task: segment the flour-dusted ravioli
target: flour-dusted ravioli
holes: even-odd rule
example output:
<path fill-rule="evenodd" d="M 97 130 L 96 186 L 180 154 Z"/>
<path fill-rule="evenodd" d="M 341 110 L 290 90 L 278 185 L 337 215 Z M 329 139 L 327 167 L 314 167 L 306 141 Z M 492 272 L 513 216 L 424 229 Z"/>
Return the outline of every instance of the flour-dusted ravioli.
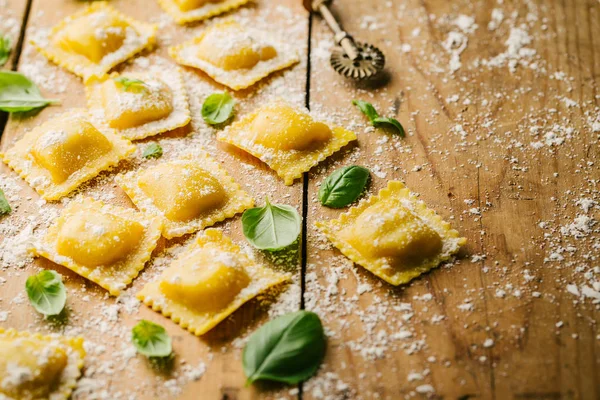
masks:
<path fill-rule="evenodd" d="M 173 261 L 157 280 L 149 283 L 136 296 L 147 305 L 171 319 L 186 329 L 198 336 L 207 332 L 248 301 L 261 293 L 274 286 L 289 280 L 288 275 L 273 271 L 256 263 L 240 250 L 231 240 L 216 229 L 208 229 L 199 235 L 179 257 Z"/>
<path fill-rule="evenodd" d="M 130 140 L 136 140 L 172 130 L 187 125 L 191 119 L 187 97 L 180 69 L 151 68 L 150 71 L 126 73 L 121 75 L 115 73 L 108 77 L 88 81 L 86 89 L 90 114 L 95 123 L 104 124 L 114 129 L 121 135 Z"/>
<path fill-rule="evenodd" d="M 339 219 L 326 222 L 317 222 L 317 226 L 341 252 L 353 261 L 394 286 L 406 283 L 425 272 L 450 259 L 466 241 L 446 222 L 432 210 L 426 207 L 423 201 L 417 199 L 401 182 L 391 181 L 379 194 L 361 202 L 346 213 L 342 214 Z"/>
<path fill-rule="evenodd" d="M 40 241 L 34 244 L 34 253 L 66 267 L 101 286 L 116 296 L 137 276 L 151 256 L 161 235 L 162 222 L 160 218 L 146 215 L 134 210 L 105 204 L 90 198 L 72 201 L 64 210 L 59 217 Z"/>
<path fill-rule="evenodd" d="M 79 12 L 63 20 L 52 29 L 47 41 L 41 40 L 33 41 L 34 46 L 44 55 L 52 61 L 86 80 L 92 76 L 100 77 L 106 74 L 110 69 L 146 48 L 154 45 L 157 26 L 134 20 L 123 15 L 104 2 L 96 2 Z"/>
<path fill-rule="evenodd" d="M 7 330 L 0 328 L 0 399 L 13 400 L 36 400 L 40 399 L 59 400 L 65 400 L 69 398 L 80 376 L 84 363 L 85 351 L 83 345 L 83 338 L 79 337 L 70 338 L 54 334 L 45 336 L 40 334 L 25 331 Z"/>
<path fill-rule="evenodd" d="M 289 67 L 299 61 L 296 51 L 283 43 L 273 41 L 273 32 L 265 32 L 243 26 L 232 20 L 227 20 L 207 28 L 198 36 L 182 44 L 170 48 L 168 53 L 180 64 L 200 69 L 218 82 L 235 90 L 246 88 L 250 86 L 274 72 Z"/>
<path fill-rule="evenodd" d="M 174 160 L 156 164 L 146 169 L 129 172 L 116 178 L 117 182 L 139 209 L 146 213 L 163 217 L 164 221 L 163 236 L 169 239 L 197 231 L 231 217 L 254 205 L 254 201 L 227 173 L 218 163 L 205 153 L 197 155 L 186 155 Z"/>
<path fill-rule="evenodd" d="M 57 116 L 27 132 L 18 142 L 3 155 L 3 161 L 13 169 L 39 193 L 45 200 L 57 200 L 75 190 L 80 184 L 93 178 L 102 171 L 112 168 L 135 151 L 135 146 L 128 141 L 116 135 L 113 130 L 93 124 L 87 111 L 83 109 L 74 109 Z"/>
<path fill-rule="evenodd" d="M 214 16 L 219 15 L 240 7 L 252 0 L 158 0 L 161 7 L 175 19 L 177 23 L 182 24 L 190 22 L 204 20 Z"/>
<path fill-rule="evenodd" d="M 262 107 L 233 124 L 216 136 L 218 140 L 231 144 L 244 150 L 266 163 L 283 179 L 286 185 L 291 185 L 296 178 L 300 178 L 302 174 L 350 142 L 356 139 L 356 135 L 352 132 L 340 127 L 331 127 L 323 122 L 317 121 L 305 110 L 294 107 L 282 101 L 277 101 L 269 105 Z"/>

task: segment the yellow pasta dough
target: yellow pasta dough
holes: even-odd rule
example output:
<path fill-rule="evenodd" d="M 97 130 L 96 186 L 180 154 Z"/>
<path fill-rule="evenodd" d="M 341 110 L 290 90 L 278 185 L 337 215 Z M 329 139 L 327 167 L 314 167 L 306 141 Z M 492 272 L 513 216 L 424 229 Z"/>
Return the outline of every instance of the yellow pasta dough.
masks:
<path fill-rule="evenodd" d="M 92 124 L 88 113 L 83 109 L 72 109 L 36 127 L 27 133 L 11 148 L 3 156 L 3 161 L 13 169 L 39 193 L 45 200 L 57 200 L 73 191 L 82 183 L 91 179 L 104 170 L 112 168 L 135 151 L 135 147 L 130 142 L 115 135 L 113 130 Z"/>
<path fill-rule="evenodd" d="M 38 39 L 33 41 L 34 46 L 50 60 L 63 67 L 86 80 L 91 77 L 100 77 L 106 74 L 110 69 L 146 48 L 154 45 L 157 26 L 134 20 L 123 15 L 104 2 L 95 2 L 83 10 L 63 20 L 51 30 L 47 41 Z"/>
<path fill-rule="evenodd" d="M 286 185 L 290 185 L 305 172 L 350 142 L 356 139 L 356 135 L 352 132 L 340 127 L 331 127 L 324 123 L 313 119 L 305 110 L 296 108 L 282 101 L 277 101 L 269 105 L 262 107 L 233 124 L 223 131 L 218 133 L 217 139 L 241 148 L 266 163 L 283 179 Z"/>
<path fill-rule="evenodd" d="M 192 243 L 162 274 L 157 280 L 149 283 L 136 296 L 146 304 L 196 335 L 200 336 L 213 328 L 245 303 L 269 288 L 289 280 L 288 275 L 273 271 L 254 262 L 246 255 L 231 240 L 216 229 L 208 229 L 195 238 Z"/>
<path fill-rule="evenodd" d="M 130 209 L 108 205 L 90 198 L 70 202 L 40 242 L 34 244 L 34 253 L 72 270 L 78 274 L 96 283 L 116 296 L 138 275 L 149 259 L 161 235 L 162 222 L 160 218 L 146 215 Z"/>
<path fill-rule="evenodd" d="M 83 368 L 85 353 L 83 346 L 83 339 L 79 337 L 72 338 L 56 335 L 44 335 L 11 329 L 7 330 L 0 328 L 0 398 L 10 400 L 36 400 L 40 399 L 59 400 L 69 399 Z"/>
<path fill-rule="evenodd" d="M 295 51 L 284 44 L 272 40 L 272 34 L 243 26 L 232 20 L 227 20 L 207 28 L 198 36 L 182 44 L 170 48 L 168 53 L 180 64 L 200 69 L 218 82 L 235 90 L 246 88 L 250 86 L 274 72 L 288 67 L 300 61 Z"/>
<path fill-rule="evenodd" d="M 140 139 L 175 129 L 187 125 L 191 119 L 186 92 L 179 68 L 173 69 L 153 68 L 147 72 L 135 72 L 119 75 L 115 73 L 109 77 L 87 81 L 86 89 L 90 114 L 95 123 L 115 129 L 117 133 L 130 140 Z"/>
<path fill-rule="evenodd" d="M 174 160 L 156 164 L 144 170 L 129 172 L 116 178 L 117 182 L 139 209 L 148 214 L 161 216 L 164 220 L 163 236 L 169 239 L 197 231 L 231 217 L 254 205 L 254 201 L 227 173 L 220 165 L 206 154 L 206 152 L 198 155 L 186 155 Z"/>
<path fill-rule="evenodd" d="M 439 216 L 413 195 L 401 182 L 391 181 L 379 194 L 361 202 L 346 213 L 342 214 L 339 219 L 325 222 L 317 222 L 317 226 L 342 253 L 356 263 L 362 266 L 392 285 L 398 285 L 406 283 L 450 258 L 467 242 Z"/>
<path fill-rule="evenodd" d="M 195 21 L 200 21 L 230 11 L 250 2 L 252 0 L 158 0 L 161 7 L 175 19 L 177 23 L 182 24 Z"/>

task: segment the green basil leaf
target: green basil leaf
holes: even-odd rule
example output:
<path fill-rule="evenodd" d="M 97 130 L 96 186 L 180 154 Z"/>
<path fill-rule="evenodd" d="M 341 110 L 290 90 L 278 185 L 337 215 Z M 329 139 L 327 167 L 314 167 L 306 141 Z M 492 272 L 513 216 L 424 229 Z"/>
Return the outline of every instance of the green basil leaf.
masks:
<path fill-rule="evenodd" d="M 139 353 L 148 357 L 164 357 L 169 356 L 172 352 L 172 346 L 171 339 L 163 327 L 150 321 L 145 320 L 141 320 L 137 325 L 132 328 L 132 335 L 131 339 L 138 353 Z"/>
<path fill-rule="evenodd" d="M 128 91 L 131 89 L 145 89 L 146 85 L 147 84 L 143 81 L 138 79 L 123 77 L 125 76 L 118 76 L 120 77 L 113 78 L 115 82 L 117 82 L 122 85 L 123 90 Z"/>
<path fill-rule="evenodd" d="M 354 202 L 362 193 L 366 185 L 370 175 L 369 170 L 360 166 L 353 165 L 341 168 L 333 172 L 322 184 L 319 190 L 318 195 L 321 204 L 333 208 L 342 208 Z"/>
<path fill-rule="evenodd" d="M 361 112 L 367 116 L 370 122 L 372 122 L 375 118 L 379 117 L 379 115 L 372 104 L 362 100 L 354 100 L 353 99 L 352 104 L 358 107 Z"/>
<path fill-rule="evenodd" d="M 12 210 L 1 188 L 0 191 L 0 216 L 3 215 L 10 213 Z"/>
<path fill-rule="evenodd" d="M 398 120 L 392 118 L 380 117 L 376 117 L 372 122 L 372 123 L 374 127 L 378 127 L 382 125 L 388 125 L 394 128 L 398 131 L 399 136 L 404 137 L 405 137 L 405 132 L 403 127 Z"/>
<path fill-rule="evenodd" d="M 265 324 L 251 335 L 243 351 L 243 368 L 249 384 L 257 380 L 268 380 L 296 384 L 309 378 L 317 371 L 324 357 L 326 345 L 326 341 L 322 324 L 319 318 L 315 313 L 303 310 L 281 316 Z"/>
<path fill-rule="evenodd" d="M 27 295 L 32 306 L 39 312 L 45 315 L 58 315 L 64 308 L 66 301 L 66 292 L 61 275 L 51 270 L 43 270 L 35 275 L 29 276 L 25 284 Z"/>
<path fill-rule="evenodd" d="M 19 73 L 10 71 L 0 71 L 0 110 L 8 112 L 23 112 L 41 108 L 56 102 L 56 100 L 47 99 L 43 98 L 37 86 L 25 76 Z"/>
<path fill-rule="evenodd" d="M 155 143 L 151 143 L 151 144 L 147 146 L 143 152 L 142 156 L 145 158 L 158 158 L 162 156 L 163 154 L 163 150 L 161 146 L 159 144 Z"/>
<path fill-rule="evenodd" d="M 278 250 L 286 247 L 292 244 L 297 239 L 300 232 L 301 219 L 296 210 L 292 207 L 288 205 L 272 205 L 267 198 L 265 207 L 257 207 L 246 210 L 242 216 L 243 232 L 248 241 L 256 248 L 264 250 Z"/>
<path fill-rule="evenodd" d="M 11 45 L 10 40 L 8 37 L 0 35 L 0 67 L 4 65 L 8 60 L 9 56 L 11 52 Z"/>
<path fill-rule="evenodd" d="M 207 97 L 202 106 L 202 115 L 205 121 L 211 125 L 217 125 L 226 122 L 232 115 L 235 102 L 231 96 L 226 92 L 221 93 L 214 93 Z"/>
<path fill-rule="evenodd" d="M 367 116 L 371 124 L 376 128 L 382 125 L 388 125 L 392 127 L 398 131 L 399 136 L 405 137 L 405 131 L 403 127 L 397 119 L 384 117 L 380 117 L 378 113 L 375 109 L 373 105 L 369 103 L 362 100 L 353 100 L 352 103 L 359 108 L 361 112 Z"/>

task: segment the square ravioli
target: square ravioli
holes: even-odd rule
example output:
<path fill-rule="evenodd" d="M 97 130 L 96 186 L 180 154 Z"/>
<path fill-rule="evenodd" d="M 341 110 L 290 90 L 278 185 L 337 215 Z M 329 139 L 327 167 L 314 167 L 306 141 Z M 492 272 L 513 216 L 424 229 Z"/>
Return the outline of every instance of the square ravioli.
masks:
<path fill-rule="evenodd" d="M 105 204 L 90 198 L 73 201 L 62 210 L 61 214 L 42 239 L 33 246 L 34 253 L 72 270 L 76 273 L 96 283 L 116 297 L 137 276 L 151 256 L 161 235 L 162 222 L 160 218 L 148 216 L 134 210 Z"/>
<path fill-rule="evenodd" d="M 180 64 L 200 69 L 216 81 L 234 90 L 244 89 L 252 85 L 276 71 L 292 66 L 299 61 L 296 51 L 286 44 L 274 41 L 272 32 L 265 32 L 243 26 L 232 20 L 227 20 L 208 27 L 198 36 L 182 44 L 169 48 L 169 54 Z"/>
<path fill-rule="evenodd" d="M 94 76 L 100 77 L 104 75 L 112 68 L 145 49 L 154 45 L 157 26 L 134 20 L 125 16 L 104 2 L 96 2 L 79 12 L 64 19 L 52 29 L 47 40 L 33 40 L 32 43 L 45 57 L 86 80 Z"/>
<path fill-rule="evenodd" d="M 338 219 L 325 222 L 317 222 L 316 225 L 341 252 L 355 263 L 360 265 L 392 285 L 398 285 L 406 283 L 425 272 L 450 259 L 466 241 L 446 222 L 432 210 L 428 208 L 423 201 L 417 199 L 401 182 L 391 181 L 380 193 L 362 201 Z"/>
<path fill-rule="evenodd" d="M 2 156 L 5 163 L 14 170 L 45 199 L 51 201 L 60 199 L 73 191 L 80 185 L 98 175 L 101 171 L 110 169 L 132 154 L 136 148 L 128 141 L 116 135 L 112 129 L 108 129 L 93 124 L 87 111 L 83 109 L 73 109 L 47 121 L 28 132 L 8 150 Z"/>
<path fill-rule="evenodd" d="M 90 115 L 95 123 L 100 125 L 104 124 L 129 140 L 141 139 L 179 128 L 188 124 L 191 119 L 186 91 L 180 69 L 151 68 L 150 71 L 126 73 L 121 75 L 114 73 L 110 77 L 89 80 L 86 86 L 86 90 Z"/>
<path fill-rule="evenodd" d="M 116 181 L 140 210 L 148 214 L 161 216 L 164 221 L 163 236 L 169 239 L 197 231 L 240 213 L 254 205 L 254 201 L 233 179 L 221 166 L 206 153 L 196 155 L 186 155 L 174 160 L 155 164 L 149 168 L 130 172 L 116 177 Z"/>
<path fill-rule="evenodd" d="M 68 400 L 81 374 L 84 363 L 85 351 L 83 345 L 83 337 L 66 337 L 55 334 L 49 335 L 44 335 L 11 329 L 5 330 L 0 327 L 0 379 L 0 398 L 10 400 L 34 400 L 38 399 L 61 400 Z"/>
<path fill-rule="evenodd" d="M 356 140 L 356 134 L 341 127 L 331 127 L 323 122 L 314 120 L 306 110 L 297 108 L 282 101 L 277 101 L 269 105 L 260 108 L 231 125 L 226 129 L 218 133 L 217 139 L 235 146 L 249 153 L 263 161 L 281 177 L 286 185 L 291 185 L 295 179 L 300 178 L 302 174 L 352 141 Z"/>
<path fill-rule="evenodd" d="M 231 240 L 216 229 L 207 229 L 196 238 L 192 243 L 161 275 L 157 280 L 149 283 L 138 293 L 137 298 L 153 309 L 172 319 L 176 323 L 198 336 L 203 335 L 222 321 L 248 301 L 272 287 L 289 280 L 289 275 L 273 271 L 254 262 L 235 245 Z"/>
<path fill-rule="evenodd" d="M 158 0 L 162 8 L 174 18 L 177 23 L 182 24 L 190 22 L 204 20 L 222 14 L 240 7 L 248 3 L 252 0 Z"/>

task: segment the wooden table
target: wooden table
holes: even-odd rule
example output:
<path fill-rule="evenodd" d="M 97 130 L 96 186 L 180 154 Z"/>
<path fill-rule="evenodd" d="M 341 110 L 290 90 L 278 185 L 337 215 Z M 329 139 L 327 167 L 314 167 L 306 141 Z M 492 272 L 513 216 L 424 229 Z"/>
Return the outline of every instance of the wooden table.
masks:
<path fill-rule="evenodd" d="M 333 119 L 359 133 L 358 145 L 348 147 L 304 175 L 304 179 L 287 188 L 263 163 L 215 143 L 214 132 L 200 120 L 197 106 L 207 94 L 223 88 L 199 72 L 185 71 L 195 117 L 191 127 L 159 137 L 168 153 L 171 138 L 204 146 L 261 204 L 264 197 L 294 206 L 304 215 L 305 229 L 297 255 L 285 258 L 253 253 L 267 264 L 293 272 L 296 282 L 269 307 L 253 302 L 244 307 L 208 335 L 199 339 L 145 307 L 135 307 L 125 296 L 118 301 L 66 269 L 43 260 L 8 259 L 6 250 L 27 238 L 27 229 L 48 224 L 61 204 L 43 205 L 36 193 L 5 166 L 0 166 L 0 181 L 16 210 L 1 221 L 0 268 L 0 311 L 9 311 L 0 327 L 84 335 L 91 343 L 85 374 L 75 399 L 258 399 L 393 399 L 429 396 L 450 399 L 600 399 L 600 334 L 597 326 L 600 271 L 598 141 L 600 130 L 598 76 L 600 69 L 600 3 L 595 0 L 461 0 L 457 2 L 434 0 L 340 0 L 332 7 L 350 33 L 381 48 L 387 56 L 386 74 L 375 82 L 355 84 L 336 75 L 327 64 L 332 37 L 320 17 L 307 15 L 297 0 L 260 0 L 230 16 L 275 32 L 297 46 L 303 62 L 251 89 L 236 94 L 239 116 L 274 97 L 283 97 Z M 362 164 L 372 170 L 371 194 L 393 179 L 401 180 L 470 240 L 458 259 L 398 289 L 389 286 L 334 251 L 314 227 L 315 221 L 336 217 L 340 211 L 321 207 L 316 195 L 320 182 L 335 169 L 350 164 Z M 329 337 L 327 356 L 318 376 L 295 388 L 272 385 L 244 386 L 240 355 L 245 337 L 271 316 L 303 307 L 316 311 L 325 323 Z M 25 39 L 21 48 L 18 29 L 11 33 L 19 44 L 6 68 L 19 69 L 39 83 L 45 96 L 61 99 L 61 106 L 47 108 L 34 117 L 10 116 L 0 147 L 4 151 L 25 131 L 67 108 L 84 104 L 83 85 L 78 78 L 46 62 L 26 41 L 86 4 L 73 0 L 4 0 L 0 2 L 0 32 L 9 18 L 22 21 L 20 33 Z M 27 276 L 40 268 L 52 268 L 64 275 L 69 292 L 67 322 L 45 321 L 28 305 L 23 289 Z M 130 350 L 129 331 L 140 317 L 162 323 L 174 339 L 175 364 L 172 370 L 158 370 Z M 168 58 L 165 48 L 197 33 L 204 25 L 176 26 L 153 0 L 114 0 L 112 5 L 136 18 L 161 24 L 157 50 L 141 55 L 156 63 L 156 57 Z M 405 140 L 385 131 L 371 129 L 350 101 L 356 97 L 372 102 L 382 114 L 398 117 L 408 132 Z M 115 204 L 131 204 L 112 181 L 114 174 L 104 174 L 83 189 L 85 194 L 107 197 Z M 155 258 L 127 292 L 134 295 L 169 259 L 161 251 L 179 247 L 183 240 L 162 241 Z M 239 243 L 245 244 L 238 217 L 220 225 Z"/>

